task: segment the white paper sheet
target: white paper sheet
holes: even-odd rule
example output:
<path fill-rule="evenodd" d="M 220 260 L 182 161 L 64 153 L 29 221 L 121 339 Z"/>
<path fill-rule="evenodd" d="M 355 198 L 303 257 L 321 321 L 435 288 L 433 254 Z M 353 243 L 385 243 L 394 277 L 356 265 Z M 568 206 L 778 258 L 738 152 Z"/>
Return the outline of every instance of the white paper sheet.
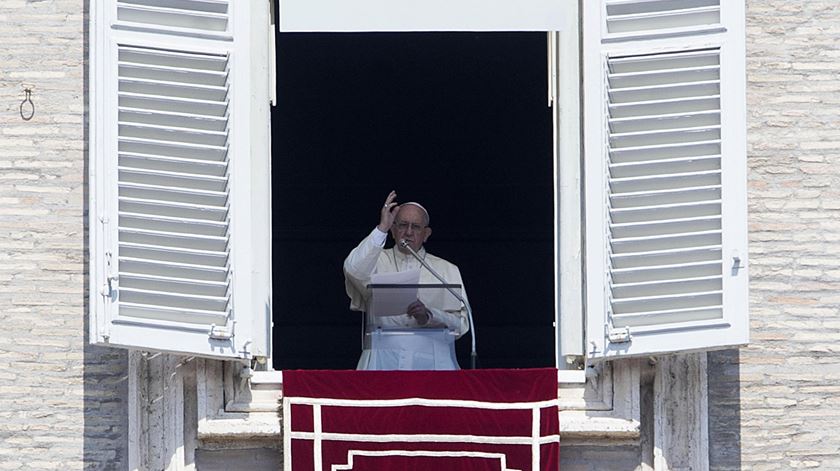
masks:
<path fill-rule="evenodd" d="M 398 272 L 375 274 L 371 277 L 371 284 L 376 285 L 414 285 L 412 286 L 387 288 L 377 288 L 372 298 L 372 302 L 369 306 L 369 314 L 376 316 L 393 316 L 405 314 L 407 306 L 418 299 L 418 289 L 416 285 L 419 283 L 420 273 L 419 269 Z"/>

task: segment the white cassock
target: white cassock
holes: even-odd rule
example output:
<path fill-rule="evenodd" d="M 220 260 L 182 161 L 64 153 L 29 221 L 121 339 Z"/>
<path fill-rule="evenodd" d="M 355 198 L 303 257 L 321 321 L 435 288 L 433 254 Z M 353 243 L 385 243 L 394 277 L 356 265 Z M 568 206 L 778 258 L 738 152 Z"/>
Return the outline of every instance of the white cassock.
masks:
<path fill-rule="evenodd" d="M 370 333 L 378 329 L 448 329 L 455 338 L 459 338 L 470 329 L 464 305 L 453 308 L 452 302 L 442 306 L 442 297 L 429 294 L 424 297 L 424 291 L 437 291 L 420 289 L 418 296 L 432 313 L 431 320 L 421 327 L 414 318 L 404 314 L 396 316 L 368 316 L 362 354 L 357 367 L 361 370 L 444 370 L 459 369 L 451 355 L 441 355 L 434 336 L 404 335 L 390 339 L 389 347 L 372 349 Z M 387 273 L 421 269 L 419 284 L 437 284 L 441 283 L 410 254 L 404 254 L 395 248 L 383 249 L 388 235 L 376 228 L 349 254 L 344 263 L 345 287 L 350 300 L 350 310 L 367 312 L 370 293 L 368 287 L 372 274 Z M 459 270 L 456 265 L 426 252 L 422 247 L 417 254 L 450 284 L 462 285 L 461 294 L 466 300 L 466 294 Z"/>

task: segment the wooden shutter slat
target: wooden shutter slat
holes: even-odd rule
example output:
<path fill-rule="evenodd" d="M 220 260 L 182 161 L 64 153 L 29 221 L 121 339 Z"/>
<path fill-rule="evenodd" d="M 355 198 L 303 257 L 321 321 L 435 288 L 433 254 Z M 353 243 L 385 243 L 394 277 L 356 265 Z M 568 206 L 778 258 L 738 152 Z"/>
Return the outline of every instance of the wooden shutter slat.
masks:
<path fill-rule="evenodd" d="M 228 259 L 228 254 L 224 251 L 217 252 L 197 250 L 185 248 L 176 248 L 134 243 L 124 242 L 119 244 L 121 256 L 141 260 L 151 260 L 166 261 L 176 263 L 183 263 L 196 266 L 205 266 L 222 267 L 226 266 Z"/>
<path fill-rule="evenodd" d="M 682 170 L 693 170 L 698 171 L 719 168 L 721 155 L 717 154 L 712 155 L 707 155 L 659 159 L 657 160 L 615 161 L 609 164 L 609 169 L 610 175 L 616 178 L 638 176 L 649 174 L 657 174 L 678 173 Z"/>
<path fill-rule="evenodd" d="M 230 299 L 226 296 L 220 297 L 206 296 L 178 293 L 171 293 L 138 289 L 126 286 L 121 284 L 121 294 L 123 302 L 170 308 L 178 308 L 221 313 L 223 316 Z"/>
<path fill-rule="evenodd" d="M 617 252 L 613 254 L 612 267 L 616 269 L 650 266 L 673 265 L 679 263 L 689 263 L 719 259 L 721 255 L 721 248 L 720 244 L 711 244 L 706 246 L 693 246 L 684 248 L 656 250 L 637 252 Z"/>
<path fill-rule="evenodd" d="M 119 151 L 172 157 L 178 157 L 190 159 L 202 159 L 218 161 L 222 161 L 226 159 L 228 150 L 227 146 L 205 146 L 189 143 L 175 143 L 133 138 L 119 138 Z"/>
<path fill-rule="evenodd" d="M 720 215 L 716 214 L 702 217 L 685 217 L 677 219 L 665 219 L 653 221 L 647 221 L 617 224 L 611 224 L 610 228 L 613 234 L 615 240 L 620 241 L 637 238 L 675 234 L 690 234 L 694 233 L 712 231 L 720 229 Z"/>
<path fill-rule="evenodd" d="M 638 283 L 617 284 L 613 290 L 623 298 L 628 298 L 634 296 L 652 296 L 685 293 L 703 291 L 713 291 L 722 289 L 722 278 L 719 276 L 705 276 L 707 277 L 687 278 L 665 281 L 658 280 Z"/>
<path fill-rule="evenodd" d="M 645 102 L 629 103 L 613 103 L 609 105 L 610 115 L 610 119 L 623 118 L 641 116 L 662 116 L 671 115 L 679 113 L 698 112 L 719 109 L 720 105 L 720 98 L 718 94 L 713 96 L 687 97 L 683 99 L 672 98 Z"/>
<path fill-rule="evenodd" d="M 225 192 L 178 188 L 124 182 L 119 184 L 120 195 L 125 197 L 145 199 L 160 201 L 168 201 L 195 204 L 218 207 L 227 205 L 228 194 Z"/>
<path fill-rule="evenodd" d="M 619 195 L 626 193 L 630 193 L 637 194 L 641 192 L 653 193 L 659 190 L 663 190 L 698 187 L 705 186 L 714 186 L 720 184 L 720 170 L 709 170 L 700 172 L 643 176 L 637 176 L 625 178 L 618 178 L 610 179 L 610 188 L 614 194 Z"/>
<path fill-rule="evenodd" d="M 221 192 L 225 192 L 227 185 L 227 177 L 217 177 L 206 175 L 200 175 L 177 173 L 149 170 L 119 167 L 119 180 L 120 184 L 124 183 L 147 184 L 152 184 L 160 186 L 173 186 L 188 189 Z"/>
<path fill-rule="evenodd" d="M 704 142 L 686 142 L 672 145 L 646 146 L 630 148 L 614 149 L 610 149 L 610 164 L 629 162 L 697 156 L 714 155 L 720 154 L 720 140 L 713 140 Z"/>
<path fill-rule="evenodd" d="M 632 192 L 619 195 L 610 195 L 610 204 L 612 208 L 624 208 L 662 205 L 664 201 L 669 201 L 675 203 L 682 203 L 704 201 L 711 201 L 720 199 L 721 195 L 721 189 L 720 185 L 713 185 L 709 186 L 703 186 L 660 190 L 649 192 L 651 191 Z"/>
<path fill-rule="evenodd" d="M 183 68 L 197 69 L 220 72 L 228 70 L 227 54 L 196 54 L 192 52 L 158 48 L 136 47 L 129 45 L 122 45 L 118 52 L 118 60 L 137 63 L 144 63 Z M 159 0 L 167 2 L 171 0 Z"/>
<path fill-rule="evenodd" d="M 721 242 L 721 230 L 709 230 L 711 231 L 679 233 L 642 237 L 618 239 L 612 240 L 611 245 L 614 254 L 685 248 L 700 246 L 719 245 Z"/>
<path fill-rule="evenodd" d="M 183 171 L 189 169 L 191 173 L 198 175 L 225 176 L 228 167 L 226 162 L 211 161 L 191 159 L 135 153 L 120 152 L 118 164 L 122 166 L 180 173 L 187 173 Z"/>
<path fill-rule="evenodd" d="M 137 273 L 177 278 L 195 279 L 201 281 L 227 282 L 229 270 L 225 267 L 196 266 L 183 263 L 156 261 L 126 257 L 121 257 L 119 261 L 121 265 L 121 270 L 131 273 Z"/>
<path fill-rule="evenodd" d="M 177 83 L 193 85 L 202 85 L 210 87 L 219 87 L 223 88 L 226 81 L 227 74 L 225 71 L 203 70 L 199 70 L 180 67 L 174 67 L 127 62 L 119 62 L 119 76 L 139 80 L 147 80 L 155 82 L 170 83 Z"/>
<path fill-rule="evenodd" d="M 689 327 L 702 325 L 702 321 L 714 321 L 718 319 L 722 316 L 722 306 L 710 306 L 706 307 L 681 309 L 655 312 L 649 312 L 615 315 L 615 327 L 634 327 L 634 331 L 645 332 L 639 327 L 652 326 L 652 330 L 664 324 L 682 324 Z"/>
<path fill-rule="evenodd" d="M 718 110 L 699 110 L 692 112 L 676 113 L 665 115 L 654 115 L 632 116 L 609 120 L 609 127 L 618 135 L 633 135 L 633 133 L 641 133 L 667 130 L 672 131 L 710 128 L 719 127 L 720 123 L 720 115 Z"/>
<path fill-rule="evenodd" d="M 140 228 L 169 232 L 192 233 L 215 236 L 220 237 L 226 235 L 228 223 L 224 222 L 211 221 L 199 219 L 190 219 L 178 217 L 155 216 L 133 213 L 127 213 L 119 212 L 119 223 L 121 227 Z"/>
<path fill-rule="evenodd" d="M 221 14 L 164 8 L 124 4 L 117 9 L 117 17 L 119 21 L 124 22 L 147 24 L 152 25 L 157 28 L 168 27 L 211 32 L 225 32 L 228 28 L 228 19 L 226 14 Z"/>
<path fill-rule="evenodd" d="M 220 237 L 151 230 L 147 229 L 121 228 L 119 232 L 120 240 L 129 243 L 137 243 L 170 247 L 179 247 L 194 248 L 204 250 L 221 251 L 226 250 L 228 243 L 228 238 L 225 236 Z"/>
<path fill-rule="evenodd" d="M 681 264 L 656 266 L 640 268 L 622 269 L 612 269 L 612 275 L 615 285 L 630 283 L 676 280 L 709 276 L 720 276 L 722 272 L 720 263 L 715 261 L 704 261 Z"/>
<path fill-rule="evenodd" d="M 227 132 L 202 131 L 184 127 L 175 128 L 171 126 L 147 124 L 121 121 L 118 124 L 121 136 L 131 138 L 144 139 L 157 142 L 167 142 L 181 144 L 193 144 L 217 147 L 223 146 L 227 141 Z"/>
<path fill-rule="evenodd" d="M 162 202 L 151 200 L 124 197 L 119 199 L 119 210 L 125 213 L 132 213 L 176 217 L 184 217 L 194 219 L 202 219 L 221 222 L 225 221 L 228 213 L 227 208 L 202 205 L 174 203 L 170 202 Z"/>
<path fill-rule="evenodd" d="M 114 321 L 116 323 L 126 323 L 126 318 L 132 319 L 152 319 L 160 321 L 160 325 L 168 325 L 179 329 L 184 329 L 184 324 L 195 324 L 195 329 L 204 332 L 207 330 L 205 326 L 213 324 L 225 325 L 227 317 L 225 313 L 184 308 L 181 309 L 162 306 L 148 305 L 138 303 L 122 302 L 120 311 L 121 317 Z M 178 323 L 170 322 L 173 318 L 178 319 Z"/>
<path fill-rule="evenodd" d="M 227 120 L 222 117 L 210 116 L 197 114 L 179 113 L 163 111 L 146 108 L 139 108 L 119 107 L 118 121 L 127 123 L 163 126 L 176 127 L 186 130 L 199 131 L 209 131 L 222 132 L 226 131 Z"/>
<path fill-rule="evenodd" d="M 669 311 L 722 305 L 722 291 L 718 291 L 685 293 L 642 297 L 632 297 L 614 301 L 613 304 L 613 311 L 616 315 L 625 314 L 637 314 L 653 312 Z"/>
<path fill-rule="evenodd" d="M 222 101 L 226 99 L 227 90 L 225 87 L 211 86 L 194 86 L 172 81 L 159 81 L 146 79 L 124 78 L 120 78 L 119 83 L 120 91 L 142 95 L 151 96 L 162 96 L 183 99 L 201 100 L 210 101 Z"/>
<path fill-rule="evenodd" d="M 213 282 L 160 276 L 156 276 L 144 274 L 124 273 L 121 277 L 121 284 L 140 289 L 170 293 L 174 294 L 178 293 L 219 297 L 227 296 L 228 288 L 227 282 Z"/>
<path fill-rule="evenodd" d="M 169 112 L 181 112 L 193 115 L 200 116 L 225 117 L 227 110 L 227 103 L 213 100 L 204 100 L 185 98 L 176 98 L 159 95 L 134 93 L 125 91 L 119 93 L 118 100 L 120 107 Z"/>
<path fill-rule="evenodd" d="M 678 98 L 695 97 L 707 97 L 714 96 L 718 89 L 719 80 L 708 80 L 683 83 L 670 84 L 627 87 L 619 89 L 614 89 L 610 91 L 611 99 L 616 103 L 631 103 L 661 101 Z"/>
<path fill-rule="evenodd" d="M 608 28 L 611 33 L 624 33 L 655 29 L 668 29 L 704 25 L 711 25 L 719 23 L 720 19 L 719 7 L 708 7 L 660 13 L 655 13 L 615 16 L 608 20 Z"/>
<path fill-rule="evenodd" d="M 719 215 L 721 210 L 721 204 L 719 200 L 716 201 L 706 201 L 672 204 L 667 204 L 648 206 L 620 208 L 610 210 L 610 217 L 613 224 L 632 223 L 646 223 L 651 221 L 666 220 L 675 220 L 688 214 L 695 216 L 706 216 Z"/>

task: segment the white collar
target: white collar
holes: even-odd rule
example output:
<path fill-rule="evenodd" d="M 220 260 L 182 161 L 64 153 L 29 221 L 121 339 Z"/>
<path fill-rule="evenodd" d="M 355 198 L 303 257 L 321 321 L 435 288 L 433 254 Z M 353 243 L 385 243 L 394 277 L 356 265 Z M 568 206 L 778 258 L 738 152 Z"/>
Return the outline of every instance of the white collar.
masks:
<path fill-rule="evenodd" d="M 395 244 L 392 248 L 392 253 L 393 251 L 395 261 L 404 262 L 407 260 L 411 261 L 415 260 L 411 253 L 404 253 L 398 249 Z M 420 249 L 421 250 L 417 251 L 418 256 L 422 259 L 426 259 L 426 253 L 425 249 L 422 245 Z"/>

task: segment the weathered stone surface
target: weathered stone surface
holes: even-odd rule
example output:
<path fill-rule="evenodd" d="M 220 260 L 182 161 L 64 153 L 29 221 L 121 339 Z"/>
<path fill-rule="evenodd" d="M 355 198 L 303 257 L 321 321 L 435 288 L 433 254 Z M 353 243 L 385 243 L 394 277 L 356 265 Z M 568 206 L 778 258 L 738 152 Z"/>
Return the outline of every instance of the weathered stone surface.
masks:
<path fill-rule="evenodd" d="M 126 354 L 121 350 L 87 347 L 86 191 L 86 136 L 85 117 L 87 0 L 9 1 L 3 1 L 0 25 L 0 175 L 0 320 L 3 326 L 0 335 L 0 469 L 113 470 L 125 469 L 127 454 L 127 428 L 125 408 L 126 376 Z M 24 97 L 23 85 L 34 86 L 32 98 L 37 110 L 31 122 L 22 120 L 17 109 Z"/>
<path fill-rule="evenodd" d="M 840 39 L 837 26 L 840 16 L 833 1 L 752 1 L 747 1 L 749 202 L 750 222 L 752 344 L 746 349 L 709 354 L 710 460 L 711 469 L 836 469 L 840 437 L 835 431 L 840 423 L 834 402 L 838 394 L 837 366 L 840 362 L 840 337 L 837 256 L 839 250 L 837 224 L 840 198 L 836 190 L 840 181 L 840 114 L 836 103 L 840 76 L 830 72 L 837 69 L 836 44 Z"/>

